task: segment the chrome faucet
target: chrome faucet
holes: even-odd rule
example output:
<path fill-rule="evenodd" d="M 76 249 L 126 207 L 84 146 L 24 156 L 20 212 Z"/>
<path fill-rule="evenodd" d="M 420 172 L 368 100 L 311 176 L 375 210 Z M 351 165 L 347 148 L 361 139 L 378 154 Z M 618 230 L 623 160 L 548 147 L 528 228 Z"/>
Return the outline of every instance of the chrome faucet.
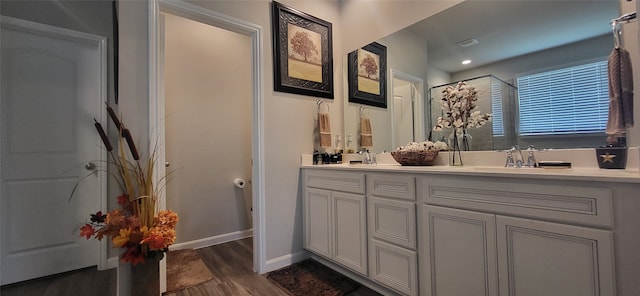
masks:
<path fill-rule="evenodd" d="M 537 162 L 534 153 L 536 151 L 546 151 L 544 150 L 540 150 L 536 149 L 533 145 L 529 145 L 527 149 L 528 155 L 526 162 L 523 156 L 522 151 L 518 145 L 514 145 L 511 149 L 507 150 L 506 151 L 507 156 L 506 160 L 505 167 L 511 167 L 520 168 L 522 167 L 533 168 L 537 167 Z"/>
<path fill-rule="evenodd" d="M 507 157 L 505 167 L 515 167 L 519 168 L 523 166 L 523 162 L 524 160 L 521 149 L 518 145 L 514 145 L 512 148 L 506 151 L 507 155 Z M 515 157 L 514 155 L 515 152 Z"/>
<path fill-rule="evenodd" d="M 366 148 L 362 148 L 362 150 L 358 152 L 362 157 L 362 163 L 365 164 L 370 164 L 371 162 L 371 158 L 367 149 Z"/>

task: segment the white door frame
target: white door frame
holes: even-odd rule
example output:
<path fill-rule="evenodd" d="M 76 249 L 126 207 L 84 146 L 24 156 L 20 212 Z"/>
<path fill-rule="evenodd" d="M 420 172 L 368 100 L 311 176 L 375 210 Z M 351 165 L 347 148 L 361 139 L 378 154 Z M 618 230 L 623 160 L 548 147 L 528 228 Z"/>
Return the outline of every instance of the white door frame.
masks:
<path fill-rule="evenodd" d="M 412 99 L 415 103 L 413 112 L 414 120 L 414 141 L 422 141 L 426 139 L 424 116 L 424 84 L 423 79 L 394 69 L 390 69 L 390 75 L 391 79 L 389 85 L 390 93 L 393 95 L 395 87 L 394 82 L 394 78 L 401 79 L 410 82 L 417 92 L 413 95 Z M 395 134 L 394 104 L 389 104 L 392 129 L 391 128 L 392 148 L 405 144 L 407 143 L 395 143 L 396 136 Z"/>
<path fill-rule="evenodd" d="M 260 274 L 266 271 L 266 254 L 264 204 L 264 195 L 265 189 L 264 178 L 265 174 L 264 167 L 264 112 L 262 88 L 262 27 L 198 6 L 179 0 L 150 0 L 148 8 L 149 14 L 149 132 L 151 143 L 159 143 L 157 163 L 165 163 L 164 135 L 165 131 L 164 110 L 165 99 L 160 68 L 161 62 L 159 29 L 160 11 L 167 12 L 182 17 L 251 37 L 252 55 L 252 103 L 253 107 L 252 136 L 252 165 L 253 243 L 253 269 Z M 165 166 L 159 165 L 154 173 L 155 179 L 165 175 Z M 162 207 L 166 206 L 166 198 L 163 193 L 160 197 L 160 203 Z"/>

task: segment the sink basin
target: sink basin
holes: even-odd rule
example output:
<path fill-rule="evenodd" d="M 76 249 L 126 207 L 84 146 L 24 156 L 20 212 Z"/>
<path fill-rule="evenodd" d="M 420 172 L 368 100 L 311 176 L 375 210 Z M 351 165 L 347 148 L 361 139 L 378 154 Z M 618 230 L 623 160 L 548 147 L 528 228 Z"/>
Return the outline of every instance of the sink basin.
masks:
<path fill-rule="evenodd" d="M 530 173 L 549 173 L 549 169 L 555 172 L 570 172 L 574 169 L 568 168 L 556 168 L 552 169 L 524 167 L 503 167 L 481 166 L 474 166 L 473 168 L 474 170 L 483 171 L 502 172 L 509 173 L 513 173 L 519 171 Z"/>

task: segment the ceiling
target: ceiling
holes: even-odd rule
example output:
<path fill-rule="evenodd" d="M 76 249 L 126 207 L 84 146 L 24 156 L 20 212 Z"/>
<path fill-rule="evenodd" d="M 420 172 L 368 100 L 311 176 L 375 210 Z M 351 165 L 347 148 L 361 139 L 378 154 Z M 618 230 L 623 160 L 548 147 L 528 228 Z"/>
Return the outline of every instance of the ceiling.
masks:
<path fill-rule="evenodd" d="M 578 0 L 562 1 L 540 0 L 468 0 L 413 25 L 407 29 L 423 36 L 428 43 L 429 64 L 451 73 L 542 50 L 606 34 L 611 34 L 610 20 L 619 16 L 619 0 Z M 478 40 L 478 44 L 464 48 L 457 43 L 472 38 Z M 460 64 L 463 59 L 469 59 L 473 62 L 468 65 Z"/>

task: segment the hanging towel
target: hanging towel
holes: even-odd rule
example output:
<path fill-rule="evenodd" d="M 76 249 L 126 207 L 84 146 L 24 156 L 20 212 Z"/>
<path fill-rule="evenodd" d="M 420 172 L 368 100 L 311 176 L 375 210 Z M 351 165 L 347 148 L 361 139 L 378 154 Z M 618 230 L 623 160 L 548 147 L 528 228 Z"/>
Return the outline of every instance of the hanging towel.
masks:
<path fill-rule="evenodd" d="M 372 135 L 372 131 L 370 119 L 367 117 L 361 117 L 360 122 L 360 130 L 361 134 L 360 141 L 360 146 L 365 147 L 371 147 L 373 146 Z"/>
<path fill-rule="evenodd" d="M 330 125 L 330 118 L 328 113 L 318 113 L 318 118 L 319 122 L 318 123 L 320 138 L 320 146 L 324 148 L 333 146 L 332 145 L 332 139 Z"/>
<path fill-rule="evenodd" d="M 608 59 L 609 100 L 609 111 L 606 132 L 609 136 L 607 140 L 608 143 L 615 143 L 620 135 L 625 134 L 625 128 L 634 126 L 633 111 L 633 79 L 631 63 L 629 52 L 621 48 L 614 48 Z"/>

